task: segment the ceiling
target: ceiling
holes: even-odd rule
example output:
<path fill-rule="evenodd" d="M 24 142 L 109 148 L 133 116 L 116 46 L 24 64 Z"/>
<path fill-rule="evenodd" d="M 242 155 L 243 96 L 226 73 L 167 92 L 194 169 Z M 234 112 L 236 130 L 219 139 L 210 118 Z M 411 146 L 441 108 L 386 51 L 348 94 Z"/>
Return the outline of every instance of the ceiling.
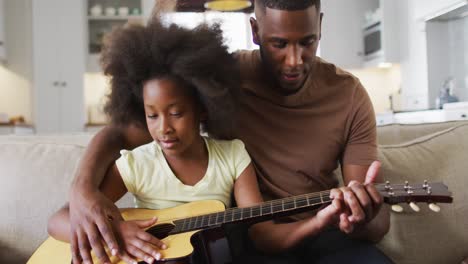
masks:
<path fill-rule="evenodd" d="M 180 12 L 203 12 L 205 11 L 204 4 L 207 0 L 178 0 L 177 7 L 177 11 Z M 249 13 L 253 12 L 253 0 L 249 0 L 252 2 L 252 6 L 249 8 L 240 11 L 243 12 Z"/>

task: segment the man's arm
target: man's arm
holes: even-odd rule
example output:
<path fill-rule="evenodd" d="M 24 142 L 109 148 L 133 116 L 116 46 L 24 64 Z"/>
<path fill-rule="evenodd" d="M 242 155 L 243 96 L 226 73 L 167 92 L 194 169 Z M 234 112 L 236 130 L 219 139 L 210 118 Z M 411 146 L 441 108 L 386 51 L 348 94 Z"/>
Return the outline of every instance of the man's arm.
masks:
<path fill-rule="evenodd" d="M 380 162 L 375 162 L 370 166 L 348 165 L 344 165 L 342 170 L 344 182 L 346 187 L 341 188 L 345 205 L 349 208 L 349 213 L 345 213 L 340 216 L 340 228 L 355 238 L 368 240 L 374 242 L 380 241 L 389 229 L 389 211 L 387 206 L 383 205 L 383 199 L 373 184 L 382 181 L 378 174 L 380 167 Z"/>
<path fill-rule="evenodd" d="M 69 200 L 70 214 L 71 243 L 72 253 L 75 256 L 86 254 L 90 247 L 89 242 L 90 238 L 101 239 L 105 241 L 108 247 L 115 256 L 119 251 L 119 245 L 113 231 L 112 227 L 107 219 L 112 218 L 117 219 L 121 218 L 119 211 L 112 201 L 102 194 L 99 190 L 99 186 L 105 175 L 107 170 L 119 156 L 120 149 L 132 149 L 138 146 L 153 141 L 145 126 L 130 125 L 126 126 L 115 126 L 111 125 L 106 127 L 96 134 L 89 144 L 81 161 L 71 188 Z M 93 243 L 92 249 L 96 252 L 103 252 L 104 250 L 100 243 Z M 100 260 L 104 263 L 110 262 L 106 255 Z M 82 234 L 79 238 L 76 234 Z"/>
<path fill-rule="evenodd" d="M 308 219 L 291 223 L 276 224 L 272 221 L 267 221 L 253 225 L 249 230 L 249 235 L 252 239 L 256 247 L 265 252 L 272 253 L 277 253 L 291 248 L 307 237 L 315 235 L 319 233 L 330 224 L 335 223 L 335 219 L 340 209 L 340 204 L 338 200 L 334 200 L 332 204 L 322 209 L 314 216 Z M 239 207 L 246 207 L 261 203 L 263 200 L 259 190 L 254 168 L 251 163 L 242 173 L 236 181 L 234 191 L 236 202 Z"/>
<path fill-rule="evenodd" d="M 152 141 L 151 135 L 150 135 L 145 126 L 131 124 L 127 126 L 108 125 L 97 133 L 90 142 L 81 161 L 71 189 L 72 193 L 78 191 L 97 190 L 107 170 L 119 156 L 119 151 L 123 149 L 132 149 Z"/>

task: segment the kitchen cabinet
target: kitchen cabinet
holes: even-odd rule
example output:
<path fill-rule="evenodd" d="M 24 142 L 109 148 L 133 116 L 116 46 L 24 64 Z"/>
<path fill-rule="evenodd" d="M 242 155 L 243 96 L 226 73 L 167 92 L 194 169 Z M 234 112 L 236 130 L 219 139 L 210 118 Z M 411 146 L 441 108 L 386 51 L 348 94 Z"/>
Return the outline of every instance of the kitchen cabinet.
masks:
<path fill-rule="evenodd" d="M 85 49 L 85 5 L 84 1 L 68 0 L 44 0 L 38 1 L 32 0 L 32 19 L 33 45 L 32 49 L 33 63 L 33 81 L 32 86 L 33 116 L 36 132 L 41 133 L 74 132 L 83 131 L 85 122 L 84 95 Z"/>
<path fill-rule="evenodd" d="M 400 56 L 401 76 L 401 85 L 400 98 L 401 106 L 399 110 L 404 111 L 409 111 L 429 109 L 429 101 L 427 56 L 426 33 L 425 22 L 418 19 L 416 15 L 418 7 L 417 3 L 414 1 L 406 1 L 404 9 L 405 13 L 401 14 L 401 24 L 402 44 Z"/>
<path fill-rule="evenodd" d="M 445 79 L 450 76 L 454 76 L 450 69 L 464 69 L 450 62 L 450 58 L 459 61 L 463 61 L 463 47 L 466 46 L 462 41 L 455 42 L 451 42 L 450 34 L 454 35 L 456 39 L 460 39 L 463 33 L 455 33 L 455 28 L 449 29 L 449 23 L 446 21 L 433 21 L 437 16 L 467 4 L 466 0 L 459 1 L 449 0 L 414 0 L 408 2 L 408 21 L 404 23 L 408 26 L 402 30 L 406 37 L 408 45 L 402 50 L 404 55 L 401 62 L 402 82 L 402 110 L 418 110 L 435 108 L 436 104 L 436 99 L 443 84 Z M 462 82 L 465 77 L 458 77 L 457 79 Z M 454 53 L 459 51 L 461 55 Z M 459 75 L 464 76 L 464 72 Z"/>
<path fill-rule="evenodd" d="M 0 62 L 5 61 L 6 59 L 6 51 L 5 30 L 5 17 L 4 13 L 5 11 L 4 4 L 4 0 L 0 0 Z"/>
<path fill-rule="evenodd" d="M 468 0 L 414 0 L 416 4 L 415 15 L 417 19 L 424 20 L 428 20 L 455 9 L 467 3 L 468 3 Z"/>
<path fill-rule="evenodd" d="M 398 63 L 400 58 L 401 34 L 400 12 L 405 12 L 406 0 L 349 0 L 345 1 L 335 0 L 322 1 L 322 10 L 324 14 L 322 25 L 322 36 L 320 48 L 320 56 L 326 60 L 334 63 L 342 68 L 353 69 L 378 66 L 382 63 Z M 377 10 L 379 9 L 379 22 L 381 25 L 381 34 L 380 38 L 381 46 L 381 55 L 371 60 L 364 58 L 364 30 L 368 26 L 365 22 L 366 13 Z"/>
<path fill-rule="evenodd" d="M 364 15 L 364 1 L 356 0 L 349 0 L 345 1 L 339 0 L 322 1 L 322 11 L 324 15 L 322 23 L 322 34 L 320 44 L 320 56 L 324 59 L 335 64 L 341 68 L 354 69 L 362 67 L 363 59 L 363 49 L 361 23 Z"/>
<path fill-rule="evenodd" d="M 468 13 L 468 2 L 465 5 L 442 15 L 426 21 L 427 59 L 428 67 L 429 101 L 432 107 L 437 107 L 435 102 L 440 95 L 442 87 L 452 87 L 452 92 L 462 101 L 468 101 L 468 74 L 467 76 L 468 68 L 467 58 L 468 52 L 468 20 L 466 16 Z"/>
<path fill-rule="evenodd" d="M 377 16 L 381 23 L 380 28 L 380 51 L 377 56 L 364 56 L 364 67 L 376 67 L 388 63 L 400 63 L 400 57 L 402 41 L 402 17 L 407 13 L 406 6 L 407 0 L 378 0 L 377 4 L 369 5 L 368 4 L 366 12 L 378 10 Z M 363 26 L 364 32 L 366 30 Z"/>

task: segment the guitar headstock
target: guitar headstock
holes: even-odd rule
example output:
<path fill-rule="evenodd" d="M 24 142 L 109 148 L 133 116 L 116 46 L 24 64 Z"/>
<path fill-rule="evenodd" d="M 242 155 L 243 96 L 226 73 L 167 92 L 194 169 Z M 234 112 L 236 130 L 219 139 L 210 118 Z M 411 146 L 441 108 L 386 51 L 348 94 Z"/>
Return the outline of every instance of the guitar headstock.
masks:
<path fill-rule="evenodd" d="M 384 202 L 389 204 L 410 203 L 423 202 L 431 204 L 440 203 L 450 203 L 453 201 L 452 194 L 448 189 L 446 185 L 440 182 L 432 183 L 427 182 L 415 184 L 411 184 L 406 181 L 404 184 L 390 184 L 388 181 L 384 184 L 375 185 L 377 189 L 384 198 Z"/>

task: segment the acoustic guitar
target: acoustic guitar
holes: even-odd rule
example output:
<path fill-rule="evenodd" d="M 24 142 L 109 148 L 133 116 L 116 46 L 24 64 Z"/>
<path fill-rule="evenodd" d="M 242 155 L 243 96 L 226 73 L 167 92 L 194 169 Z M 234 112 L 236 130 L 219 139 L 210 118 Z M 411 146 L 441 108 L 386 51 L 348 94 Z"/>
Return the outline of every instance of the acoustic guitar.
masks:
<path fill-rule="evenodd" d="M 125 220 L 149 219 L 157 215 L 158 223 L 146 230 L 164 242 L 169 248 L 160 251 L 164 259 L 161 263 L 185 259 L 192 255 L 194 251 L 191 241 L 192 236 L 204 230 L 219 229 L 222 225 L 249 221 L 253 223 L 263 221 L 277 217 L 285 216 L 312 210 L 331 203 L 332 199 L 329 198 L 330 190 L 316 193 L 307 194 L 269 201 L 250 207 L 225 209 L 224 204 L 218 201 L 200 201 L 188 203 L 177 207 L 159 210 L 141 209 L 122 209 L 122 215 Z M 421 184 L 410 184 L 406 182 L 402 184 L 375 184 L 376 188 L 384 199 L 384 203 L 395 205 L 391 208 L 395 211 L 401 211 L 400 203 L 409 203 L 412 209 L 419 212 L 418 202 L 428 203 L 431 210 L 436 211 L 441 210 L 435 203 L 451 203 L 453 199 L 451 193 L 443 183 L 430 183 L 426 181 Z M 55 263 L 62 264 L 71 262 L 71 254 L 69 244 L 54 239 L 49 237 L 35 252 L 27 263 L 32 264 Z M 111 263 L 125 263 L 112 256 Z M 96 257 L 93 263 L 99 263 Z"/>

